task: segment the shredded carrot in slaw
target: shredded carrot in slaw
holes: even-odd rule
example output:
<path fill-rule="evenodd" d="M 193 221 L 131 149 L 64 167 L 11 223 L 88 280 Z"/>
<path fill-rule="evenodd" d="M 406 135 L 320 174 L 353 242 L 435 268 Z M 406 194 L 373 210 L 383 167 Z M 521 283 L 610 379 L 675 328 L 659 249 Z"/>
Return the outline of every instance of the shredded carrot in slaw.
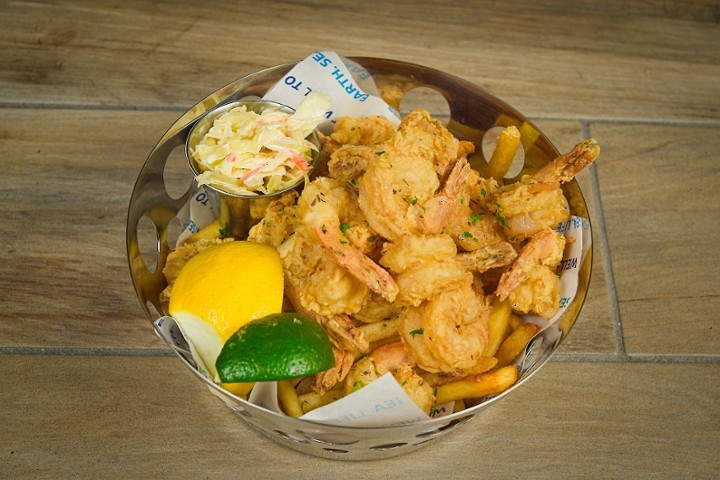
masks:
<path fill-rule="evenodd" d="M 277 108 L 267 108 L 260 113 L 250 111 L 243 105 L 234 108 L 215 119 L 213 125 L 191 152 L 192 158 L 203 172 L 196 177 L 198 185 L 211 185 L 228 192 L 243 195 L 254 195 L 269 194 L 284 190 L 296 184 L 312 170 L 312 152 L 318 148 L 306 138 L 325 120 L 325 114 L 331 107 L 330 97 L 317 92 L 311 92 L 293 113 L 284 112 Z"/>

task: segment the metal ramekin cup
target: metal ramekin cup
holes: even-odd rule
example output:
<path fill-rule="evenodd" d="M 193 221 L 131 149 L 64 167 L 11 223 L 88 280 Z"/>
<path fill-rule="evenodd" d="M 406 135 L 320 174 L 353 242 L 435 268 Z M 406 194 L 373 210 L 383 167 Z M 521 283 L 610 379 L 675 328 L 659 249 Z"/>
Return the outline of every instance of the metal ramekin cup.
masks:
<path fill-rule="evenodd" d="M 535 339 L 522 363 L 519 380 L 501 395 L 476 400 L 474 405 L 445 417 L 408 425 L 377 428 L 344 427 L 292 418 L 266 410 L 224 390 L 200 374 L 188 352 L 169 346 L 211 392 L 220 398 L 243 419 L 273 440 L 288 447 L 311 455 L 338 460 L 363 460 L 387 458 L 413 451 L 437 440 L 474 418 L 484 409 L 511 394 L 546 363 L 565 338 L 577 319 L 586 296 L 591 273 L 592 255 L 591 249 L 580 267 L 577 293 L 570 306 L 557 323 Z M 155 320 L 164 314 L 159 297 L 166 283 L 162 271 L 172 243 L 168 231 L 178 211 L 191 199 L 193 175 L 188 171 L 188 192 L 176 200 L 168 194 L 162 175 L 167 158 L 176 147 L 185 144 L 190 130 L 201 115 L 217 105 L 251 97 L 260 98 L 295 65 L 284 64 L 253 73 L 218 90 L 182 115 L 163 136 L 148 157 L 139 175 L 129 204 L 126 237 L 129 263 L 134 287 L 143 308 L 150 319 Z M 485 132 L 495 127 L 515 125 L 530 133 L 532 140 L 525 146 L 525 169 L 536 169 L 557 157 L 559 153 L 546 136 L 519 112 L 484 89 L 460 78 L 437 70 L 414 64 L 378 58 L 349 58 L 365 68 L 373 77 L 383 98 L 397 109 L 403 96 L 417 88 L 429 89 L 442 95 L 451 114 L 446 127 L 459 138 L 474 142 L 478 153 Z M 149 218 L 157 236 L 156 266 L 149 268 L 138 247 L 138 223 Z M 572 214 L 589 219 L 586 203 L 576 181 L 562 185 Z"/>
<path fill-rule="evenodd" d="M 191 170 L 196 177 L 204 171 L 192 157 L 192 153 L 197 144 L 201 141 L 216 119 L 233 109 L 240 106 L 245 106 L 248 111 L 259 113 L 268 108 L 276 108 L 285 113 L 293 113 L 294 109 L 280 103 L 259 99 L 243 99 L 220 104 L 212 108 L 195 121 L 187 136 L 185 147 L 185 155 Z M 205 186 L 223 195 L 240 198 L 250 199 L 266 198 L 276 196 L 298 187 L 304 181 L 305 177 L 300 177 L 297 182 L 281 190 L 266 194 L 246 195 L 231 192 L 219 186 L 210 184 Z M 321 144 L 318 132 L 314 130 L 307 138 L 317 149 L 312 151 L 310 164 L 312 168 L 306 175 L 310 176 L 317 166 L 320 154 Z"/>

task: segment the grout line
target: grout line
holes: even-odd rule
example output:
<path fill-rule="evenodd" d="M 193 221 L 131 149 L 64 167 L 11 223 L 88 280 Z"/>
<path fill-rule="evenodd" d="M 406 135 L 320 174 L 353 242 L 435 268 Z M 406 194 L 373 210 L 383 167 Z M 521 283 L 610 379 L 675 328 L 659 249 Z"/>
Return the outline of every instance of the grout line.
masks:
<path fill-rule="evenodd" d="M 562 353 L 557 353 L 553 355 L 551 360 L 560 363 L 653 363 L 670 364 L 695 364 L 699 363 L 716 364 L 720 364 L 720 355 L 697 355 L 675 354 L 631 354 L 627 355 L 605 354 Z"/>
<path fill-rule="evenodd" d="M 80 347 L 62 347 L 58 346 L 48 347 L 36 347 L 20 346 L 16 347 L 4 346 L 0 346 L 0 355 L 47 355 L 70 356 L 126 356 L 149 357 L 173 356 L 175 354 L 168 348 L 149 348 L 145 349 L 131 348 Z"/>
<path fill-rule="evenodd" d="M 551 361 L 562 363 L 651 363 L 674 364 L 720 364 L 720 355 L 655 354 L 637 354 L 623 355 L 603 353 L 598 354 L 586 353 L 558 353 L 552 354 Z M 6 355 L 45 356 L 73 356 L 82 357 L 87 356 L 110 357 L 171 357 L 175 355 L 169 348 L 149 348 L 145 349 L 135 348 L 78 347 L 35 347 L 21 346 L 15 347 L 5 346 L 0 348 L 0 356 Z"/>
<path fill-rule="evenodd" d="M 620 117 L 613 118 L 611 117 L 590 117 L 586 116 L 576 117 L 572 116 L 544 115 L 534 115 L 528 114 L 527 117 L 533 121 L 537 120 L 558 121 L 574 121 L 582 123 L 585 122 L 601 124 L 630 125 L 666 126 L 720 128 L 720 122 L 716 120 L 699 120 L 677 119 L 666 119 L 644 118 Z"/>
<path fill-rule="evenodd" d="M 596 221 L 600 238 L 599 249 L 602 255 L 603 266 L 606 276 L 606 286 L 607 286 L 614 331 L 616 349 L 621 358 L 627 357 L 627 352 L 625 347 L 623 331 L 616 286 L 614 276 L 607 232 L 601 198 L 598 174 L 596 164 L 592 164 L 588 170 L 591 184 L 591 193 L 595 207 Z M 581 122 L 581 127 L 583 138 L 591 138 L 589 121 L 585 120 Z"/>
<path fill-rule="evenodd" d="M 176 112 L 184 112 L 193 107 L 192 106 L 152 105 L 142 105 L 138 106 L 118 105 L 88 104 L 59 104 L 45 103 L 1 102 L 0 109 L 59 110 L 87 110 L 110 111 L 143 111 Z"/>
<path fill-rule="evenodd" d="M 663 119 L 650 118 L 608 117 L 601 117 L 549 115 L 541 115 L 530 114 L 526 116 L 532 120 L 564 121 L 589 122 L 601 124 L 634 125 L 642 124 L 647 125 L 693 127 L 720 128 L 720 122 L 715 120 Z M 0 109 L 39 109 L 58 110 L 86 110 L 117 111 L 184 112 L 191 108 L 194 104 L 186 106 L 170 105 L 140 105 L 136 106 L 104 104 L 72 104 L 48 103 L 4 102 L 0 102 Z"/>

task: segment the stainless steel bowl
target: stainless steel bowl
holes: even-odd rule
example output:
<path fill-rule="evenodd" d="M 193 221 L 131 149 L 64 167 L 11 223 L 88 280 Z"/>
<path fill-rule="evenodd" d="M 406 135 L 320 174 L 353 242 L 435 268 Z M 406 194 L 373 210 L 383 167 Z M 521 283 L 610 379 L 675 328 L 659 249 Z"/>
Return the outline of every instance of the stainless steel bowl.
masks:
<path fill-rule="evenodd" d="M 572 303 L 558 322 L 534 339 L 520 364 L 521 376 L 511 388 L 496 397 L 478 399 L 473 406 L 445 417 L 408 425 L 379 428 L 343 427 L 296 419 L 274 413 L 250 403 L 220 388 L 200 374 L 187 351 L 170 344 L 171 348 L 199 379 L 243 419 L 273 440 L 296 450 L 320 457 L 343 460 L 361 460 L 387 458 L 412 451 L 437 440 L 480 414 L 482 410 L 508 396 L 546 363 L 565 338 L 578 317 L 585 298 L 591 273 L 592 255 L 590 250 L 580 268 L 578 291 Z M 127 252 L 135 291 L 148 317 L 154 321 L 164 313 L 159 294 L 166 285 L 162 270 L 171 247 L 168 242 L 168 230 L 178 212 L 194 193 L 192 171 L 187 172 L 188 191 L 177 199 L 169 195 L 163 177 L 165 164 L 170 154 L 176 147 L 185 145 L 189 132 L 205 112 L 218 105 L 248 98 L 259 98 L 292 68 L 294 64 L 285 64 L 263 70 L 244 77 L 216 91 L 182 115 L 163 136 L 148 157 L 138 177 L 130 202 L 127 221 Z M 543 133 L 514 108 L 480 87 L 455 76 L 419 65 L 384 59 L 363 57 L 350 59 L 364 67 L 373 77 L 383 98 L 392 106 L 402 111 L 402 99 L 417 90 L 439 94 L 449 115 L 446 122 L 447 128 L 459 138 L 474 142 L 479 153 L 484 134 L 494 127 L 516 125 L 534 140 L 524 145 L 525 168 L 537 168 L 556 158 L 560 154 Z M 151 261 L 141 254 L 138 239 L 138 225 L 149 220 L 155 231 L 158 247 L 151 252 Z M 563 186 L 572 214 L 589 219 L 585 201 L 576 182 L 572 181 Z M 428 103 L 427 108 L 432 114 L 436 105 Z"/>

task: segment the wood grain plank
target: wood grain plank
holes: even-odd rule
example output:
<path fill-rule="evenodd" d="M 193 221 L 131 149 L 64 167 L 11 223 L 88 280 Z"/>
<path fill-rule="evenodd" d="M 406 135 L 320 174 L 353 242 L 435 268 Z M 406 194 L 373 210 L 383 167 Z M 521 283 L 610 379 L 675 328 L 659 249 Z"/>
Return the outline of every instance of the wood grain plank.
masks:
<path fill-rule="evenodd" d="M 0 345 L 38 347 L 98 347 L 131 348 L 158 347 L 162 344 L 154 335 L 135 295 L 130 278 L 125 245 L 125 226 L 130 195 L 141 166 L 156 141 L 179 113 L 12 109 L 6 109 L 0 120 L 0 152 L 7 161 L 0 182 L 0 209 L 3 213 L 5 240 L 0 251 L 0 308 L 3 320 L 0 324 Z"/>
<path fill-rule="evenodd" d="M 477 478 L 478 472 L 497 478 L 671 478 L 712 478 L 720 467 L 717 445 L 720 440 L 719 393 L 715 381 L 720 367 L 716 364 L 695 365 L 551 363 L 524 386 L 439 442 L 411 454 L 382 461 L 343 463 L 311 457 L 278 445 L 249 427 L 202 386 L 176 358 L 106 357 L 5 356 L 0 374 L 0 401 L 4 405 L 0 427 L 0 465 L 7 480 L 26 478 L 231 478 L 336 478 L 339 470 L 350 478 L 377 478 L 391 472 L 396 479 Z"/>
<path fill-rule="evenodd" d="M 349 56 L 373 56 L 409 61 L 449 72 L 490 89 L 531 117 L 633 119 L 717 122 L 720 118 L 720 68 L 718 7 L 715 1 L 586 1 L 502 2 L 470 1 L 451 5 L 443 1 L 398 1 L 380 6 L 371 2 L 341 1 L 196 3 L 187 0 L 157 5 L 152 10 L 139 0 L 118 3 L 92 0 L 76 0 L 60 2 L 3 2 L 0 11 L 0 103 L 164 107 L 187 108 L 217 88 L 257 69 L 297 60 L 317 49 L 332 49 Z"/>
<path fill-rule="evenodd" d="M 655 126 L 647 125 L 599 125 L 591 125 L 592 134 L 607 145 L 602 161 L 597 164 L 602 206 L 605 215 L 610 251 L 626 346 L 629 353 L 656 354 L 720 354 L 720 321 L 717 315 L 720 304 L 717 273 L 720 269 L 720 260 L 716 253 L 720 229 L 720 137 L 718 129 Z"/>

